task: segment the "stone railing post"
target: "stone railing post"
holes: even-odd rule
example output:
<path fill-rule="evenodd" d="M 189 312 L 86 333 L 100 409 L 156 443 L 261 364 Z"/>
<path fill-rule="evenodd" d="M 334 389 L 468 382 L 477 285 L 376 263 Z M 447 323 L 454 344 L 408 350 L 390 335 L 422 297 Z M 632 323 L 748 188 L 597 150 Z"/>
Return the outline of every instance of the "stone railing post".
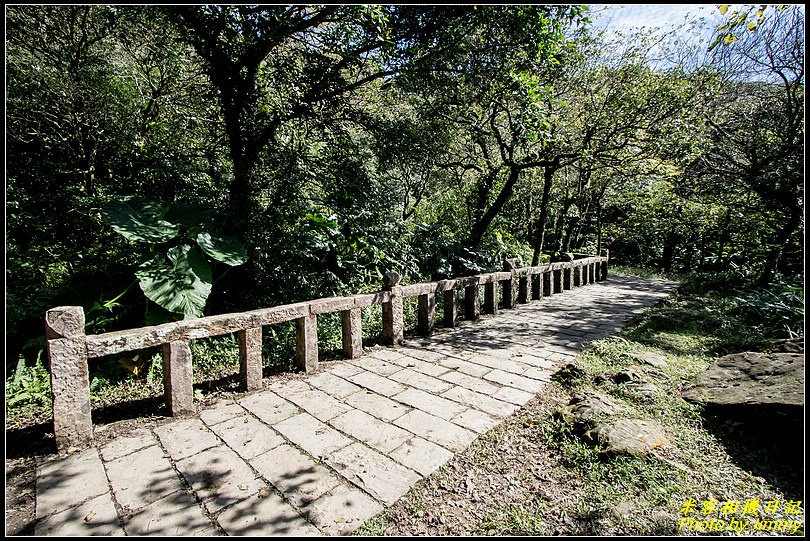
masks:
<path fill-rule="evenodd" d="M 510 309 L 515 307 L 517 299 L 517 293 L 516 295 L 517 285 L 516 268 L 515 263 L 511 260 L 505 260 L 503 270 L 512 273 L 512 278 L 508 280 L 503 280 L 503 289 L 502 293 L 503 297 L 503 307 Z"/>
<path fill-rule="evenodd" d="M 164 394 L 167 406 L 173 416 L 193 412 L 193 378 L 192 357 L 189 342 L 178 340 L 167 343 L 162 346 Z"/>
<path fill-rule="evenodd" d="M 563 289 L 562 284 L 562 269 L 554 269 L 553 272 L 553 289 L 555 294 L 562 293 Z"/>
<path fill-rule="evenodd" d="M 390 301 L 382 303 L 383 344 L 388 345 L 400 345 L 404 343 L 404 328 L 403 299 L 400 284 L 401 277 L 398 272 L 388 271 L 384 278 L 384 289 L 391 292 Z"/>
<path fill-rule="evenodd" d="M 525 304 L 529 302 L 529 284 L 530 276 L 528 273 L 527 269 L 522 269 L 518 271 L 519 273 L 519 277 L 518 284 L 519 282 L 518 297 L 518 303 Z"/>
<path fill-rule="evenodd" d="M 595 271 L 596 263 L 591 262 L 588 266 L 589 283 L 591 283 L 591 284 L 595 282 Z"/>
<path fill-rule="evenodd" d="M 362 330 L 361 307 L 357 307 L 341 311 L 342 337 L 342 345 L 344 354 L 351 359 L 357 358 L 361 356 L 363 351 L 362 342 Z"/>
<path fill-rule="evenodd" d="M 465 286 L 465 320 L 477 320 L 480 315 L 480 300 L 479 287 L 476 283 L 476 285 Z"/>
<path fill-rule="evenodd" d="M 498 311 L 498 304 L 497 283 L 495 280 L 491 280 L 484 285 L 484 297 L 483 312 L 488 314 L 497 315 Z"/>
<path fill-rule="evenodd" d="M 568 290 L 572 289 L 572 267 L 567 267 L 563 269 L 563 277 L 562 286 L 564 290 Z"/>
<path fill-rule="evenodd" d="M 262 388 L 262 327 L 255 327 L 242 330 L 238 332 L 240 367 L 240 374 L 245 391 L 257 390 Z"/>
<path fill-rule="evenodd" d="M 90 444 L 93 436 L 91 414 L 87 349 L 84 326 L 85 322 L 83 307 L 65 306 L 48 310 L 45 319 L 46 333 L 52 391 L 52 407 L 54 430 L 57 448 L 62 452 L 71 447 L 82 447 Z"/>
<path fill-rule="evenodd" d="M 543 285 L 543 296 L 549 297 L 552 293 L 552 283 L 551 277 L 553 271 L 547 270 L 542 273 Z"/>
<path fill-rule="evenodd" d="M 454 327 L 458 316 L 458 303 L 455 289 L 452 288 L 443 292 L 444 311 L 443 324 L 446 327 Z"/>
<path fill-rule="evenodd" d="M 318 367 L 318 347 L 317 314 L 311 314 L 296 319 L 296 359 L 299 366 L 307 373 L 316 371 Z"/>
<path fill-rule="evenodd" d="M 572 270 L 572 275 L 573 287 L 577 287 L 581 285 L 581 266 L 575 263 Z"/>
<path fill-rule="evenodd" d="M 538 300 L 542 298 L 542 279 L 541 275 L 537 274 L 533 274 L 530 276 L 531 282 L 531 296 L 532 300 Z"/>
<path fill-rule="evenodd" d="M 601 263 L 601 279 L 606 280 L 608 276 L 608 272 L 609 250 L 607 249 L 602 249 L 600 253 L 601 256 L 608 259 Z"/>
<path fill-rule="evenodd" d="M 418 295 L 418 330 L 421 335 L 425 336 L 429 335 L 433 332 L 435 323 L 435 311 L 436 301 L 434 293 L 427 293 Z"/>

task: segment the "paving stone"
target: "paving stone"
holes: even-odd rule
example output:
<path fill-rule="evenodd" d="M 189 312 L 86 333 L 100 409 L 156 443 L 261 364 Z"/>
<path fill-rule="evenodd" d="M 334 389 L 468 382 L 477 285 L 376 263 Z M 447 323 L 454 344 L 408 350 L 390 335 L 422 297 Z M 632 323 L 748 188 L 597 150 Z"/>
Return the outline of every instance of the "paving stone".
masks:
<path fill-rule="evenodd" d="M 382 512 L 384 508 L 370 497 L 361 491 L 357 489 L 340 485 L 327 494 L 323 496 L 306 508 L 307 519 L 327 535 L 347 535 L 353 532 L 367 520 Z"/>
<path fill-rule="evenodd" d="M 200 413 L 200 419 L 209 426 L 223 422 L 244 414 L 245 410 L 238 404 L 230 400 L 220 400 L 211 407 L 204 410 Z"/>
<path fill-rule="evenodd" d="M 35 526 L 35 535 L 40 536 L 70 537 L 87 536 L 113 536 L 124 535 L 124 530 L 120 525 L 117 513 L 109 493 L 105 493 L 77 506 L 53 515 L 37 522 Z"/>
<path fill-rule="evenodd" d="M 493 370 L 484 376 L 485 379 L 515 388 L 520 389 L 533 394 L 538 392 L 546 386 L 546 382 L 534 380 L 499 370 Z"/>
<path fill-rule="evenodd" d="M 464 406 L 444 398 L 433 395 L 417 389 L 408 389 L 394 396 L 393 399 L 446 420 L 448 420 L 466 409 Z"/>
<path fill-rule="evenodd" d="M 405 368 L 389 376 L 388 378 L 421 390 L 435 393 L 439 393 L 448 389 L 453 385 L 450 383 L 407 368 Z"/>
<path fill-rule="evenodd" d="M 398 403 L 371 391 L 362 390 L 344 399 L 346 403 L 356 408 L 385 421 L 391 421 L 399 417 L 411 409 L 407 406 Z"/>
<path fill-rule="evenodd" d="M 480 378 L 490 371 L 490 368 L 475 364 L 464 360 L 451 357 L 446 357 L 439 359 L 438 363 L 442 366 L 450 369 L 457 370 L 458 372 Z"/>
<path fill-rule="evenodd" d="M 316 458 L 325 456 L 334 451 L 350 444 L 351 440 L 307 413 L 302 413 L 274 426 L 281 434 Z"/>
<path fill-rule="evenodd" d="M 282 445 L 253 459 L 250 464 L 265 478 L 269 481 L 290 501 L 299 507 L 307 505 L 338 485 L 340 481 L 328 469 L 294 447 L 287 444 Z"/>
<path fill-rule="evenodd" d="M 212 448 L 176 463 L 178 469 L 200 498 L 208 511 L 212 513 L 254 494 L 263 486 L 264 482 L 257 478 L 249 466 L 233 451 L 223 445 Z"/>
<path fill-rule="evenodd" d="M 392 374 L 401 370 L 400 366 L 389 361 L 385 361 L 371 357 L 363 357 L 355 361 L 356 365 L 366 370 L 384 377 Z"/>
<path fill-rule="evenodd" d="M 306 390 L 295 391 L 278 389 L 277 392 L 283 397 L 292 402 L 308 413 L 322 421 L 326 422 L 350 410 L 350 408 L 324 392 L 307 387 Z"/>
<path fill-rule="evenodd" d="M 483 366 L 517 374 L 521 374 L 526 368 L 513 360 L 509 360 L 488 355 L 477 355 L 469 359 L 469 362 Z"/>
<path fill-rule="evenodd" d="M 327 463 L 348 480 L 390 506 L 399 498 L 408 492 L 411 487 L 422 478 L 417 473 L 398 464 L 389 458 L 360 443 L 355 443 L 333 453 L 326 458 Z"/>
<path fill-rule="evenodd" d="M 406 355 L 429 362 L 434 362 L 443 356 L 439 353 L 425 349 L 417 348 L 403 348 L 402 352 Z"/>
<path fill-rule="evenodd" d="M 455 452 L 462 451 L 477 437 L 476 433 L 460 427 L 449 422 L 419 410 L 413 410 L 394 421 L 395 424 L 430 441 Z"/>
<path fill-rule="evenodd" d="M 420 474 L 426 477 L 450 460 L 454 454 L 442 447 L 422 438 L 414 436 L 405 441 L 402 446 L 393 451 L 390 456 L 402 464 L 416 471 Z"/>
<path fill-rule="evenodd" d="M 157 444 L 157 441 L 152 433 L 146 429 L 135 429 L 130 435 L 113 440 L 99 449 L 104 461 L 109 461 L 127 455 L 144 448 Z"/>
<path fill-rule="evenodd" d="M 221 513 L 217 518 L 217 522 L 229 536 L 312 536 L 321 535 L 319 530 L 304 519 L 287 503 L 274 493 L 269 493 L 265 496 L 253 495 Z"/>
<path fill-rule="evenodd" d="M 155 445 L 132 454 L 107 463 L 106 468 L 115 499 L 124 509 L 134 511 L 183 488 L 182 483 L 169 460 L 159 446 Z"/>
<path fill-rule="evenodd" d="M 496 392 L 501 387 L 494 384 L 483 380 L 479 377 L 472 376 L 462 373 L 453 371 L 442 375 L 441 378 L 447 381 L 476 392 L 490 395 Z"/>
<path fill-rule="evenodd" d="M 331 420 L 331 423 L 334 427 L 384 453 L 389 453 L 404 443 L 412 434 L 393 425 L 389 422 L 382 421 L 362 411 L 353 410 Z"/>
<path fill-rule="evenodd" d="M 155 432 L 163 445 L 175 461 L 180 460 L 220 444 L 219 440 L 200 419 L 193 418 L 173 422 L 156 428 Z"/>
<path fill-rule="evenodd" d="M 546 382 L 551 382 L 551 376 L 554 372 L 553 370 L 530 367 L 523 372 L 522 376 L 541 381 Z"/>
<path fill-rule="evenodd" d="M 212 426 L 211 430 L 217 434 L 229 446 L 244 459 L 248 460 L 284 443 L 284 439 L 277 433 L 265 424 L 243 411 L 242 415 Z"/>
<path fill-rule="evenodd" d="M 220 534 L 193 496 L 184 490 L 180 490 L 152 503 L 124 518 L 125 529 L 128 535 L 151 536 L 214 536 Z"/>
<path fill-rule="evenodd" d="M 324 372 L 314 377 L 308 379 L 309 384 L 339 400 L 347 397 L 361 390 L 359 387 L 340 377 L 328 372 Z"/>
<path fill-rule="evenodd" d="M 474 409 L 467 409 L 467 410 L 456 416 L 451 419 L 451 422 L 480 434 L 488 430 L 498 424 L 498 420 L 486 414 Z"/>
<path fill-rule="evenodd" d="M 479 393 L 459 386 L 455 386 L 441 395 L 441 396 L 472 407 L 497 417 L 505 417 L 512 414 L 518 409 L 518 405 L 492 398 L 495 393 L 485 394 Z"/>
<path fill-rule="evenodd" d="M 287 381 L 273 382 L 268 387 L 268 389 L 278 395 L 286 398 L 286 395 L 303 392 L 311 390 L 311 387 L 303 380 L 289 380 Z"/>
<path fill-rule="evenodd" d="M 339 362 L 334 364 L 330 363 L 328 364 L 324 363 L 325 366 L 328 366 L 329 373 L 343 378 L 347 378 L 358 373 L 363 372 L 363 369 L 353 364 L 345 362 Z"/>
<path fill-rule="evenodd" d="M 52 460 L 44 462 L 38 467 L 36 485 L 36 517 L 40 518 L 54 513 L 63 511 L 84 501 L 109 492 L 108 482 L 102 462 L 95 448 L 91 448 L 79 453 L 73 454 L 63 459 Z"/>
<path fill-rule="evenodd" d="M 268 390 L 245 397 L 239 401 L 240 404 L 268 425 L 273 425 L 300 413 L 300 409 L 294 405 Z"/>
<path fill-rule="evenodd" d="M 409 356 L 404 356 L 391 362 L 405 368 L 410 368 L 425 375 L 436 377 L 448 371 L 448 368 L 439 365 L 435 363 L 422 360 Z"/>
<path fill-rule="evenodd" d="M 364 371 L 347 378 L 353 383 L 371 390 L 384 396 L 390 397 L 404 390 L 406 387 L 401 384 L 373 373 Z"/>
<path fill-rule="evenodd" d="M 393 361 L 402 357 L 404 353 L 398 349 L 377 349 L 370 352 L 369 356 L 383 361 L 389 362 Z"/>

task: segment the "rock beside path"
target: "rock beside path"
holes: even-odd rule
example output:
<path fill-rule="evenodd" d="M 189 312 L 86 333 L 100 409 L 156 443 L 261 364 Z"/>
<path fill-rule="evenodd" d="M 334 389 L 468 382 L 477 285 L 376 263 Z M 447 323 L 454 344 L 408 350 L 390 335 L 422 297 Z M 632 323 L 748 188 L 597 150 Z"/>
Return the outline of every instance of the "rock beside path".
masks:
<path fill-rule="evenodd" d="M 640 456 L 646 455 L 655 448 L 669 446 L 670 444 L 660 424 L 656 422 L 634 419 L 620 419 L 601 426 L 594 431 L 604 453 L 613 454 L 630 454 Z"/>
<path fill-rule="evenodd" d="M 745 407 L 755 412 L 759 409 L 776 410 L 801 416 L 804 400 L 804 355 L 797 353 L 769 353 L 746 352 L 723 356 L 705 371 L 696 377 L 693 385 L 683 392 L 683 397 L 687 400 L 717 407 Z"/>

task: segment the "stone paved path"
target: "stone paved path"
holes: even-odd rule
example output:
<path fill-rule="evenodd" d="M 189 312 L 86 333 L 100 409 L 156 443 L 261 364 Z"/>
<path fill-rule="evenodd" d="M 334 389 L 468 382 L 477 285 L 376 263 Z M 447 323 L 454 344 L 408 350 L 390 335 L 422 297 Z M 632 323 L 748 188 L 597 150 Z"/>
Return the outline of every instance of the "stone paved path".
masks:
<path fill-rule="evenodd" d="M 609 280 L 567 291 L 451 329 L 439 330 L 429 339 L 408 339 L 406 347 L 379 349 L 353 361 L 324 362 L 317 373 L 284 382 L 274 382 L 238 400 L 226 400 L 192 418 L 179 419 L 151 430 L 139 429 L 104 446 L 40 463 L 37 474 L 36 535 L 312 535 L 348 533 L 399 499 L 417 483 L 544 389 L 557 364 L 574 357 L 585 343 L 617 332 L 630 318 L 669 294 L 676 284 L 612 275 Z"/>

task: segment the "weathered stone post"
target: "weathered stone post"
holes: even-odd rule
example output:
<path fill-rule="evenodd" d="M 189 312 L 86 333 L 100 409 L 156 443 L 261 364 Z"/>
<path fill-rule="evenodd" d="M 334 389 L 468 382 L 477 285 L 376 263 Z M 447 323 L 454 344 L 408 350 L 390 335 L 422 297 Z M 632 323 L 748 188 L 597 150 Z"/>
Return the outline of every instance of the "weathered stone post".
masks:
<path fill-rule="evenodd" d="M 530 274 L 531 286 L 531 296 L 532 300 L 538 300 L 542 298 L 542 292 L 541 275 L 537 274 Z"/>
<path fill-rule="evenodd" d="M 564 290 L 568 290 L 572 289 L 572 269 L 570 266 L 563 269 L 563 279 L 562 286 Z"/>
<path fill-rule="evenodd" d="M 573 285 L 576 287 L 581 286 L 581 265 L 577 264 L 575 264 L 573 268 Z"/>
<path fill-rule="evenodd" d="M 387 345 L 400 345 L 404 343 L 404 328 L 403 299 L 400 284 L 401 277 L 398 272 L 390 271 L 385 274 L 384 281 L 384 289 L 391 292 L 390 301 L 382 303 L 383 344 Z"/>
<path fill-rule="evenodd" d="M 608 276 L 608 272 L 609 250 L 607 249 L 602 249 L 600 253 L 601 256 L 607 258 L 606 260 L 601 263 L 601 280 L 606 280 Z"/>
<path fill-rule="evenodd" d="M 363 351 L 362 342 L 362 330 L 361 307 L 357 307 L 341 311 L 342 337 L 342 346 L 344 354 L 351 359 L 357 358 L 361 356 Z"/>
<path fill-rule="evenodd" d="M 562 284 L 562 269 L 557 268 L 552 271 L 553 273 L 553 287 L 554 293 L 562 293 L 563 289 Z"/>
<path fill-rule="evenodd" d="M 418 330 L 421 335 L 425 336 L 429 335 L 433 332 L 435 323 L 435 308 L 436 304 L 435 293 L 427 293 L 418 295 Z"/>
<path fill-rule="evenodd" d="M 512 278 L 508 280 L 504 280 L 502 293 L 503 297 L 503 307 L 510 309 L 515 307 L 517 299 L 516 291 L 517 287 L 516 267 L 514 261 L 510 260 L 504 260 L 503 270 L 512 273 Z"/>
<path fill-rule="evenodd" d="M 550 296 L 552 293 L 551 277 L 552 271 L 550 270 L 545 270 L 542 275 L 543 277 L 543 296 Z"/>
<path fill-rule="evenodd" d="M 296 359 L 299 366 L 307 373 L 313 372 L 318 369 L 318 347 L 317 314 L 311 314 L 296 319 Z"/>
<path fill-rule="evenodd" d="M 473 285 L 465 286 L 465 314 L 464 316 L 466 320 L 477 320 L 480 315 L 480 300 L 479 287 L 477 284 Z"/>
<path fill-rule="evenodd" d="M 595 282 L 595 273 L 596 263 L 592 262 L 588 265 L 589 284 L 590 282 L 591 284 Z"/>
<path fill-rule="evenodd" d="M 458 316 L 458 303 L 456 293 L 454 288 L 452 288 L 443 292 L 444 311 L 443 324 L 446 327 L 454 327 Z"/>
<path fill-rule="evenodd" d="M 71 447 L 82 447 L 90 444 L 93 436 L 89 390 L 88 359 L 84 327 L 85 323 L 83 308 L 74 306 L 64 306 L 48 310 L 45 319 L 47 350 L 49 356 L 52 393 L 52 408 L 55 438 L 57 447 L 61 452 Z"/>
<path fill-rule="evenodd" d="M 498 306 L 497 283 L 494 279 L 492 279 L 484 285 L 484 297 L 483 312 L 488 314 L 497 315 L 498 311 Z"/>
<path fill-rule="evenodd" d="M 262 327 L 256 327 L 254 328 L 244 329 L 238 332 L 240 367 L 240 375 L 244 387 L 246 391 L 258 390 L 262 388 Z"/>
<path fill-rule="evenodd" d="M 192 357 L 188 341 L 177 340 L 162 345 L 163 373 L 164 393 L 167 406 L 173 416 L 193 412 L 193 380 Z"/>
<path fill-rule="evenodd" d="M 525 304 L 529 302 L 529 285 L 530 275 L 528 273 L 527 269 L 522 269 L 518 271 L 519 273 L 519 284 L 518 299 L 518 303 Z"/>

